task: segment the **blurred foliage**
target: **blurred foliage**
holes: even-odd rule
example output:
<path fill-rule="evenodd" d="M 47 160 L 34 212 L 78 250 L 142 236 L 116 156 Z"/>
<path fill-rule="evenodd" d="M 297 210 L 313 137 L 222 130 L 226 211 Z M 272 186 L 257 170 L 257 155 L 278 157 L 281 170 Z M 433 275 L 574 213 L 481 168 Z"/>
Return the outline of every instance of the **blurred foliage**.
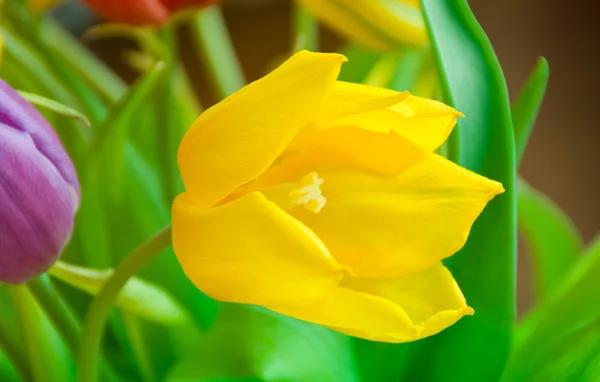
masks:
<path fill-rule="evenodd" d="M 541 58 L 511 110 L 503 74 L 489 41 L 464 0 L 422 0 L 422 6 L 432 43 L 428 48 L 400 47 L 390 52 L 374 52 L 351 41 L 340 50 L 349 58 L 340 75 L 340 80 L 367 83 L 445 101 L 469 117 L 462 120 L 441 153 L 462 166 L 503 183 L 507 192 L 491 202 L 474 226 L 466 246 L 447 263 L 476 313 L 440 334 L 417 343 L 397 345 L 360 340 L 257 307 L 218 303 L 198 291 L 184 274 L 171 249 L 164 252 L 128 284 L 115 304 L 103 342 L 102 381 L 230 382 L 289 381 L 392 382 L 403 380 L 434 381 L 597 381 L 600 377 L 600 241 L 596 240 L 583 255 L 583 241 L 566 215 L 549 199 L 523 181 L 516 184 L 516 170 L 540 109 L 548 80 L 548 63 Z M 81 326 L 92 298 L 127 254 L 170 221 L 170 202 L 183 189 L 176 162 L 178 143 L 201 110 L 181 62 L 175 24 L 153 31 L 122 27 L 96 30 L 96 39 L 107 33 L 134 39 L 141 49 L 129 58 L 141 75 L 130 87 L 48 15 L 32 15 L 21 0 L 3 0 L 0 21 L 4 50 L 0 75 L 35 103 L 56 129 L 76 165 L 84 191 L 73 237 L 62 258 L 73 266 L 54 269 L 49 275 L 62 281 L 54 285 L 46 275 L 27 286 L 11 287 L 0 285 L 0 381 L 75 381 L 75 358 Z M 244 79 L 218 7 L 198 16 L 192 15 L 192 32 L 200 58 L 210 70 L 215 93 L 224 96 L 243 86 Z M 515 294 L 517 207 L 520 227 L 531 251 L 537 299 L 534 309 L 515 328 Z M 316 43 L 314 20 L 297 8 L 294 42 L 309 47 Z"/>

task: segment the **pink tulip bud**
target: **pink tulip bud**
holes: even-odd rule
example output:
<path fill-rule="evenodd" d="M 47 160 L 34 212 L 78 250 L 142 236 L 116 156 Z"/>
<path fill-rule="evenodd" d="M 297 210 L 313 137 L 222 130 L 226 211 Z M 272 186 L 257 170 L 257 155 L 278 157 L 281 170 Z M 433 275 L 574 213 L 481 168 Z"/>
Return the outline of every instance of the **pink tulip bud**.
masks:
<path fill-rule="evenodd" d="M 79 182 L 73 165 L 52 127 L 38 111 L 7 84 L 0 79 L 0 282 L 9 283 L 21 283 L 26 282 L 44 272 L 54 264 L 71 236 L 75 214 L 79 206 L 80 194 Z"/>

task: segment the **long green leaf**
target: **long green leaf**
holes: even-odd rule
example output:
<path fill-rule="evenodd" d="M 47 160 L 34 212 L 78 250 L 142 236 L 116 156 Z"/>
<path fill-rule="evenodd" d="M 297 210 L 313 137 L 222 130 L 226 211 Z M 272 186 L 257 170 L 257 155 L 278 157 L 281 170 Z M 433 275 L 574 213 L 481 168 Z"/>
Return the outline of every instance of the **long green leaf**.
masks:
<path fill-rule="evenodd" d="M 7 382 L 22 382 L 23 380 L 19 375 L 17 371 L 6 356 L 5 356 L 0 349 L 0 381 Z"/>
<path fill-rule="evenodd" d="M 542 56 L 538 61 L 534 69 L 528 79 L 519 96 L 512 107 L 512 115 L 514 127 L 517 163 L 522 159 L 526 146 L 530 136 L 544 97 L 549 77 L 549 68 L 548 63 Z"/>
<path fill-rule="evenodd" d="M 526 239 L 533 264 L 535 292 L 538 299 L 543 300 L 559 285 L 563 278 L 576 263 L 583 248 L 582 238 L 569 218 L 560 208 L 544 195 L 520 180 L 518 184 L 518 214 L 519 226 Z"/>
<path fill-rule="evenodd" d="M 118 296 L 115 302 L 116 306 L 126 311 L 151 321 L 171 325 L 185 323 L 188 318 L 184 309 L 164 290 L 158 286 L 137 278 L 132 278 Z M 96 295 L 113 273 L 112 269 L 100 270 L 78 266 L 59 261 L 49 270 L 50 274 L 58 279 L 90 294 Z"/>
<path fill-rule="evenodd" d="M 344 55 L 348 58 L 348 62 L 343 65 L 338 80 L 359 83 L 365 79 L 371 69 L 382 56 L 382 53 L 368 50 L 358 45 L 350 43 L 340 49 L 340 53 Z"/>
<path fill-rule="evenodd" d="M 503 377 L 503 381 L 509 382 L 516 381 L 528 381 L 545 367 L 545 363 L 550 361 L 549 352 L 560 350 L 564 351 L 571 350 L 576 354 L 579 350 L 587 354 L 590 343 L 585 341 L 581 343 L 577 339 L 582 337 L 599 336 L 600 308 L 598 301 L 600 294 L 600 237 L 594 241 L 587 253 L 579 263 L 565 278 L 548 299 L 528 315 L 518 327 L 517 340 L 514 350 Z M 571 361 L 584 363 L 578 366 L 585 367 L 586 358 Z M 569 337 L 576 342 L 570 343 Z M 570 380 L 585 380 L 575 378 Z M 596 349 L 600 348 L 597 342 Z"/>
<path fill-rule="evenodd" d="M 446 101 L 465 114 L 451 138 L 449 149 L 449 157 L 470 170 L 502 183 L 507 192 L 492 200 L 473 226 L 466 247 L 446 262 L 476 315 L 464 318 L 455 325 L 440 334 L 420 343 L 407 364 L 409 369 L 406 379 L 424 381 L 492 381 L 498 379 L 508 356 L 515 317 L 516 200 L 515 196 L 515 149 L 507 89 L 500 66 L 489 41 L 464 0 L 422 0 L 422 6 L 434 48 Z"/>
<path fill-rule="evenodd" d="M 61 103 L 51 99 L 35 94 L 22 91 L 18 91 L 20 95 L 32 104 L 46 109 L 69 118 L 77 119 L 81 121 L 88 126 L 92 124 L 89 119 L 84 115 L 80 112 Z"/>
<path fill-rule="evenodd" d="M 69 352 L 67 346 L 54 329 L 52 325 L 29 291 L 26 286 L 16 286 L 11 288 L 11 294 L 18 317 L 22 336 L 21 340 L 28 356 L 30 370 L 34 381 L 39 382 L 67 382 L 75 380 L 75 367 L 73 357 Z"/>
<path fill-rule="evenodd" d="M 214 325 L 200 343 L 197 350 L 189 353 L 188 357 L 175 367 L 166 380 L 168 382 L 210 381 L 232 378 L 249 378 L 246 380 L 283 381 L 306 382 L 322 381 L 351 382 L 358 381 L 352 355 L 350 338 L 334 332 L 323 327 L 289 318 L 258 307 L 235 304 L 228 304 L 221 312 Z"/>
<path fill-rule="evenodd" d="M 198 53 L 210 72 L 210 78 L 218 97 L 222 99 L 238 90 L 246 84 L 243 71 L 238 61 L 236 52 L 230 40 L 223 16 L 218 6 L 213 6 L 203 10 L 196 15 L 192 21 L 191 28 Z"/>

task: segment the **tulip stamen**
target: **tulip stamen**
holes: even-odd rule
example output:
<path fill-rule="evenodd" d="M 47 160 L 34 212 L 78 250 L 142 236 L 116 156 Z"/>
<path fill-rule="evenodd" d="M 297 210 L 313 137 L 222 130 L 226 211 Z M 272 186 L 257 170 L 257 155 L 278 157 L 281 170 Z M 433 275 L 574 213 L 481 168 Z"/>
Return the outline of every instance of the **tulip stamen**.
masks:
<path fill-rule="evenodd" d="M 289 193 L 292 205 L 297 206 L 301 205 L 306 209 L 312 212 L 319 213 L 326 203 L 326 198 L 322 195 L 322 191 L 320 187 L 324 182 L 322 178 L 320 178 L 316 172 L 311 172 L 302 178 L 300 182 L 302 187 L 294 190 Z"/>

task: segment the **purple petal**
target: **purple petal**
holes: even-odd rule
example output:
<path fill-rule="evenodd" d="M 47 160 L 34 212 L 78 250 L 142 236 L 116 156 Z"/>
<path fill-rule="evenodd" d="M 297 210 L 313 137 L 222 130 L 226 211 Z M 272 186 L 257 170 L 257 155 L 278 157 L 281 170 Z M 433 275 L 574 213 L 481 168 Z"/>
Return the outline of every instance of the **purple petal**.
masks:
<path fill-rule="evenodd" d="M 65 181 L 69 183 L 75 191 L 79 200 L 80 188 L 77 176 L 73 165 L 60 140 L 56 134 L 53 128 L 37 110 L 37 109 L 24 99 L 4 81 L 0 78 L 0 123 L 28 133 L 33 141 L 37 150 L 41 153 L 53 164 Z"/>

